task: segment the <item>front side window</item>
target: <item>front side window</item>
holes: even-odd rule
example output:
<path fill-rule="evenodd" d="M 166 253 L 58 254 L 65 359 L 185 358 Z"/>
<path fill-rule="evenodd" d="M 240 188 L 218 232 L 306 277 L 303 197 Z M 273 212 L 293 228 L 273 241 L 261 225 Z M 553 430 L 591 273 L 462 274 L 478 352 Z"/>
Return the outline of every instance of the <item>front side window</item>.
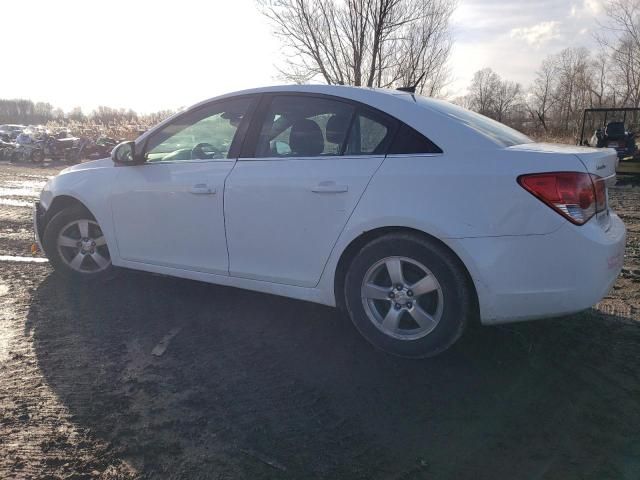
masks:
<path fill-rule="evenodd" d="M 240 98 L 220 102 L 200 108 L 179 117 L 151 136 L 146 146 L 145 157 L 148 162 L 187 160 L 204 160 L 225 159 L 229 158 L 230 149 L 240 124 L 247 113 L 252 102 L 252 98 Z"/>
<path fill-rule="evenodd" d="M 349 104 L 323 98 L 291 95 L 273 97 L 260 130 L 255 157 L 307 157 L 334 156 L 342 153 L 349 126 L 352 119 L 354 108 Z"/>

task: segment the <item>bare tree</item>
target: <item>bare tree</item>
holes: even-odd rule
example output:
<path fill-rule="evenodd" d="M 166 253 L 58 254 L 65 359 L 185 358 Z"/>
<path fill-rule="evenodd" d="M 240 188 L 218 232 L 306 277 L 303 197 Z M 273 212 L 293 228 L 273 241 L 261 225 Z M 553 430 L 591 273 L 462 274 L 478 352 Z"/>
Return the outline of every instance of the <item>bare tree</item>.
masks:
<path fill-rule="evenodd" d="M 448 78 L 446 65 L 450 55 L 452 43 L 449 33 L 449 24 L 456 2 L 448 0 L 257 0 L 260 9 L 271 21 L 284 46 L 287 57 L 285 66 L 279 70 L 285 79 L 299 83 L 320 79 L 330 84 L 382 87 L 416 85 L 419 90 L 435 96 L 446 83 Z"/>
<path fill-rule="evenodd" d="M 523 104 L 522 92 L 522 88 L 520 84 L 512 81 L 504 80 L 495 72 L 491 68 L 486 68 L 475 72 L 465 100 L 458 102 L 484 115 L 495 119 L 501 122 L 513 120 L 512 116 L 515 110 Z"/>
<path fill-rule="evenodd" d="M 614 69 L 618 89 L 623 92 L 619 103 L 629 106 L 640 106 L 640 0 L 610 0 L 605 3 L 605 12 L 608 20 L 602 26 L 605 34 L 598 37 L 602 45 L 609 50 L 611 62 Z"/>
<path fill-rule="evenodd" d="M 556 98 L 554 95 L 555 86 L 555 82 L 557 74 L 557 65 L 555 57 L 551 56 L 543 60 L 540 69 L 536 72 L 536 77 L 530 91 L 528 98 L 527 107 L 530 114 L 540 125 L 543 129 L 545 133 L 549 133 L 548 114 L 555 104 Z"/>
<path fill-rule="evenodd" d="M 476 72 L 473 77 L 469 90 L 468 96 L 469 98 L 468 103 L 473 110 L 487 116 L 493 116 L 495 102 L 501 82 L 499 75 L 489 68 L 485 68 Z"/>
<path fill-rule="evenodd" d="M 522 88 L 520 84 L 512 81 L 505 80 L 501 80 L 497 89 L 494 104 L 494 115 L 496 120 L 503 122 L 513 110 L 518 105 L 522 104 Z"/>

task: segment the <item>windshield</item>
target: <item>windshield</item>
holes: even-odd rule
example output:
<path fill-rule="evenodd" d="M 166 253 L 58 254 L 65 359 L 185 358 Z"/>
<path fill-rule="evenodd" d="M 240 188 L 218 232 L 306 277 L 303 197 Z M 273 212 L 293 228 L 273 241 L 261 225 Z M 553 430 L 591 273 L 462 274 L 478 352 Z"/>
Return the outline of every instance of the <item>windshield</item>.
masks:
<path fill-rule="evenodd" d="M 427 107 L 456 120 L 471 128 L 490 139 L 501 146 L 505 147 L 534 142 L 530 138 L 518 131 L 492 119 L 448 102 L 429 99 L 416 95 L 417 101 Z"/>

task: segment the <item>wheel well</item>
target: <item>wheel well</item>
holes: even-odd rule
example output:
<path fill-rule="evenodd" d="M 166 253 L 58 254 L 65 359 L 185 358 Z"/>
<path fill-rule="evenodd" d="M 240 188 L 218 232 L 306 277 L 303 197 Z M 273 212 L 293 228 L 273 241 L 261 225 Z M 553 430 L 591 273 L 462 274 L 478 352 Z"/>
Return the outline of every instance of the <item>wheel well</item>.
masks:
<path fill-rule="evenodd" d="M 438 243 L 449 251 L 459 262 L 464 271 L 474 296 L 474 300 L 476 308 L 476 312 L 479 312 L 477 291 L 471 276 L 466 266 L 459 257 L 452 249 L 439 239 L 419 230 L 405 227 L 383 227 L 364 232 L 352 241 L 343 252 L 338 262 L 334 278 L 334 293 L 337 307 L 343 310 L 346 310 L 344 295 L 345 278 L 350 265 L 352 261 L 360 250 L 368 243 L 384 235 L 391 233 L 409 233 L 420 237 L 427 238 Z"/>
<path fill-rule="evenodd" d="M 56 214 L 65 209 L 74 206 L 78 206 L 82 208 L 91 214 L 90 210 L 81 202 L 77 199 L 73 197 L 65 195 L 62 195 L 55 197 L 46 213 L 44 221 L 42 227 L 43 233 L 48 223 Z"/>

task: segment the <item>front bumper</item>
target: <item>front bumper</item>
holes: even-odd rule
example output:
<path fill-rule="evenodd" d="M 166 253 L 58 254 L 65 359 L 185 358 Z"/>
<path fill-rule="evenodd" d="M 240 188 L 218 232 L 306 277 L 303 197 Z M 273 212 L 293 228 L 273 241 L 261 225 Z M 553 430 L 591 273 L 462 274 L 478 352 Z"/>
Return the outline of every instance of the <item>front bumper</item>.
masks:
<path fill-rule="evenodd" d="M 39 201 L 36 201 L 32 209 L 33 223 L 34 239 L 38 247 L 41 251 L 45 251 L 42 246 L 41 239 L 44 233 L 44 221 L 46 213 L 44 209 L 41 205 Z"/>
<path fill-rule="evenodd" d="M 587 309 L 597 303 L 609 292 L 616 280 L 623 265 L 626 231 L 623 223 L 618 216 L 611 213 L 609 229 L 605 230 L 595 219 L 582 226 L 575 226 L 568 223 L 555 232 L 547 235 L 462 239 L 458 241 L 467 258 L 472 258 L 476 266 L 474 278 L 479 299 L 481 321 L 485 324 L 494 324 L 567 315 Z"/>

